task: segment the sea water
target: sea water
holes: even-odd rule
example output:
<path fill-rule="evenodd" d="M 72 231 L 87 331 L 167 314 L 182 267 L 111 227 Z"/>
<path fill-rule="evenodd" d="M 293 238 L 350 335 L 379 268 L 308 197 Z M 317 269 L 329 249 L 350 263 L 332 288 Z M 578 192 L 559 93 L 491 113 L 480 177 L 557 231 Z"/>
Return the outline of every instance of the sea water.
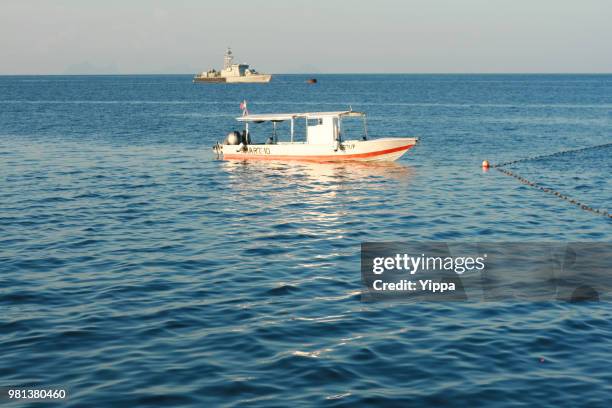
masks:
<path fill-rule="evenodd" d="M 190 75 L 176 76 L 0 76 L 0 351 L 0 386 L 67 388 L 69 397 L 61 406 L 344 406 L 380 404 L 407 406 L 603 405 L 612 398 L 612 313 L 608 303 L 573 304 L 557 302 L 363 303 L 360 299 L 359 243 L 366 241 L 434 240 L 448 242 L 555 241 L 611 241 L 612 221 L 540 191 L 492 169 L 484 173 L 479 164 L 485 159 L 495 163 L 608 143 L 612 136 L 612 75 L 318 75 L 319 84 L 307 85 L 305 75 L 276 75 L 270 84 L 192 84 Z M 368 112 L 368 136 L 418 136 L 421 142 L 396 163 L 381 165 L 217 161 L 210 147 L 235 128 L 243 99 L 252 114 L 355 109 Z M 611 211 L 612 148 L 606 147 L 516 164 L 512 170 L 598 209 Z M 271 133 L 269 125 L 253 126 L 253 134 L 263 140 Z"/>

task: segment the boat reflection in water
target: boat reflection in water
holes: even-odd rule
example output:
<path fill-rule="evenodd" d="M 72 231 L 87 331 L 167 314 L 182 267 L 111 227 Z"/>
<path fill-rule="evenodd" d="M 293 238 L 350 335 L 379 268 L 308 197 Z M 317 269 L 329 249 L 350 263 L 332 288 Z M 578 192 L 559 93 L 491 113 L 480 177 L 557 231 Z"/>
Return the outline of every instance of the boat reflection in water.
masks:
<path fill-rule="evenodd" d="M 360 242 L 387 237 L 387 227 L 395 223 L 388 217 L 397 218 L 393 211 L 397 204 L 405 199 L 406 184 L 411 184 L 414 168 L 393 162 L 377 163 L 358 163 L 352 162 L 334 163 L 237 161 L 216 160 L 223 186 L 221 201 L 224 207 L 221 226 L 229 238 L 223 245 L 225 249 L 233 251 L 240 260 L 243 269 L 248 270 L 251 276 L 267 276 L 277 289 L 306 287 L 316 280 L 340 280 L 340 285 L 347 285 L 336 274 L 359 259 Z M 360 295 L 359 289 L 349 285 L 340 293 L 334 292 L 332 297 L 340 299 Z M 321 292 L 319 300 L 329 295 Z M 270 301 L 268 296 L 261 301 Z M 282 271 L 276 268 L 282 264 Z M 350 263 L 342 262 L 350 258 Z"/>
<path fill-rule="evenodd" d="M 256 184 L 260 187 L 268 184 L 271 191 L 283 186 L 293 186 L 299 182 L 301 188 L 319 189 L 323 187 L 335 190 L 360 188 L 372 183 L 383 180 L 408 181 L 414 172 L 412 167 L 394 162 L 297 162 L 289 162 L 231 161 L 217 160 L 228 174 L 229 180 L 239 184 Z"/>
<path fill-rule="evenodd" d="M 352 223 L 362 223 L 365 215 L 388 210 L 388 194 L 382 191 L 399 190 L 392 185 L 409 183 L 414 170 L 410 167 L 392 162 L 370 163 L 324 163 L 290 162 L 228 161 L 219 161 L 228 191 L 225 201 L 240 214 L 239 219 L 255 221 L 252 217 L 257 216 L 257 223 L 267 222 L 278 230 L 308 235 L 332 234 L 336 237 L 347 234 Z"/>

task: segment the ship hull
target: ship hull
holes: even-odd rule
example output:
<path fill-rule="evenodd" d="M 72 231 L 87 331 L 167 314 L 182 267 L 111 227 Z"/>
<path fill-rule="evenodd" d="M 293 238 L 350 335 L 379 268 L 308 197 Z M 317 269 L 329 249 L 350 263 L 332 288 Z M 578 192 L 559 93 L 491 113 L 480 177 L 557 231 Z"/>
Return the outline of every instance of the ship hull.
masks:
<path fill-rule="evenodd" d="M 219 77 L 213 78 L 199 77 L 197 76 L 193 78 L 193 82 L 204 83 L 266 83 L 270 82 L 272 75 L 257 74 L 259 75 L 240 76 L 234 77 Z"/>
<path fill-rule="evenodd" d="M 266 83 L 270 82 L 272 75 L 266 74 L 258 74 L 256 75 L 241 76 L 233 77 L 225 77 L 226 83 Z"/>
<path fill-rule="evenodd" d="M 197 76 L 193 78 L 193 82 L 204 83 L 224 83 L 226 82 L 225 78 L 221 77 L 217 78 L 211 78 L 199 77 Z"/>
<path fill-rule="evenodd" d="M 227 145 L 218 146 L 217 152 L 226 160 L 264 160 L 287 161 L 331 162 L 350 161 L 379 161 L 388 162 L 397 160 L 419 141 L 415 138 L 383 138 L 365 141 L 346 141 L 342 143 L 341 148 L 337 149 L 329 145 L 315 145 L 300 143 L 283 143 L 266 145 L 252 144 L 247 146 Z"/>

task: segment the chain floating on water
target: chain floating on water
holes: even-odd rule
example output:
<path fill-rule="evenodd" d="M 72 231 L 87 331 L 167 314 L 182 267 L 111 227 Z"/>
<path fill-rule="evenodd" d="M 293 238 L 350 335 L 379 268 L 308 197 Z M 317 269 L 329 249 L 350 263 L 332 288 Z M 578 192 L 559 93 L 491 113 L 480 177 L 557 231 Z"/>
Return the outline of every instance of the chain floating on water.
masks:
<path fill-rule="evenodd" d="M 583 210 L 608 217 L 608 218 L 612 218 L 612 214 L 605 210 L 595 208 L 561 193 L 551 188 L 545 187 L 535 182 L 533 182 L 509 170 L 503 168 L 503 167 L 519 163 L 553 157 L 557 157 L 567 154 L 602 148 L 612 147 L 612 143 L 608 143 L 604 144 L 582 148 L 567 150 L 545 155 L 541 155 L 502 163 L 493 165 L 491 167 L 507 175 L 517 179 L 522 183 L 550 194 L 579 207 Z M 488 169 L 488 161 L 486 166 Z"/>

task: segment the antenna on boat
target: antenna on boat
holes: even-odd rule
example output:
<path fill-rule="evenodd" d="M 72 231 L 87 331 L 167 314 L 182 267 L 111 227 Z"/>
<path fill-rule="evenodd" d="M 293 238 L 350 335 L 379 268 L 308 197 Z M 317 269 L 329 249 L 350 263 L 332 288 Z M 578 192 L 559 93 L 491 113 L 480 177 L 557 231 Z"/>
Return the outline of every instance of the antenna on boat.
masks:
<path fill-rule="evenodd" d="M 226 69 L 230 68 L 233 63 L 233 55 L 230 47 L 228 46 L 225 53 L 224 58 L 224 69 Z"/>

